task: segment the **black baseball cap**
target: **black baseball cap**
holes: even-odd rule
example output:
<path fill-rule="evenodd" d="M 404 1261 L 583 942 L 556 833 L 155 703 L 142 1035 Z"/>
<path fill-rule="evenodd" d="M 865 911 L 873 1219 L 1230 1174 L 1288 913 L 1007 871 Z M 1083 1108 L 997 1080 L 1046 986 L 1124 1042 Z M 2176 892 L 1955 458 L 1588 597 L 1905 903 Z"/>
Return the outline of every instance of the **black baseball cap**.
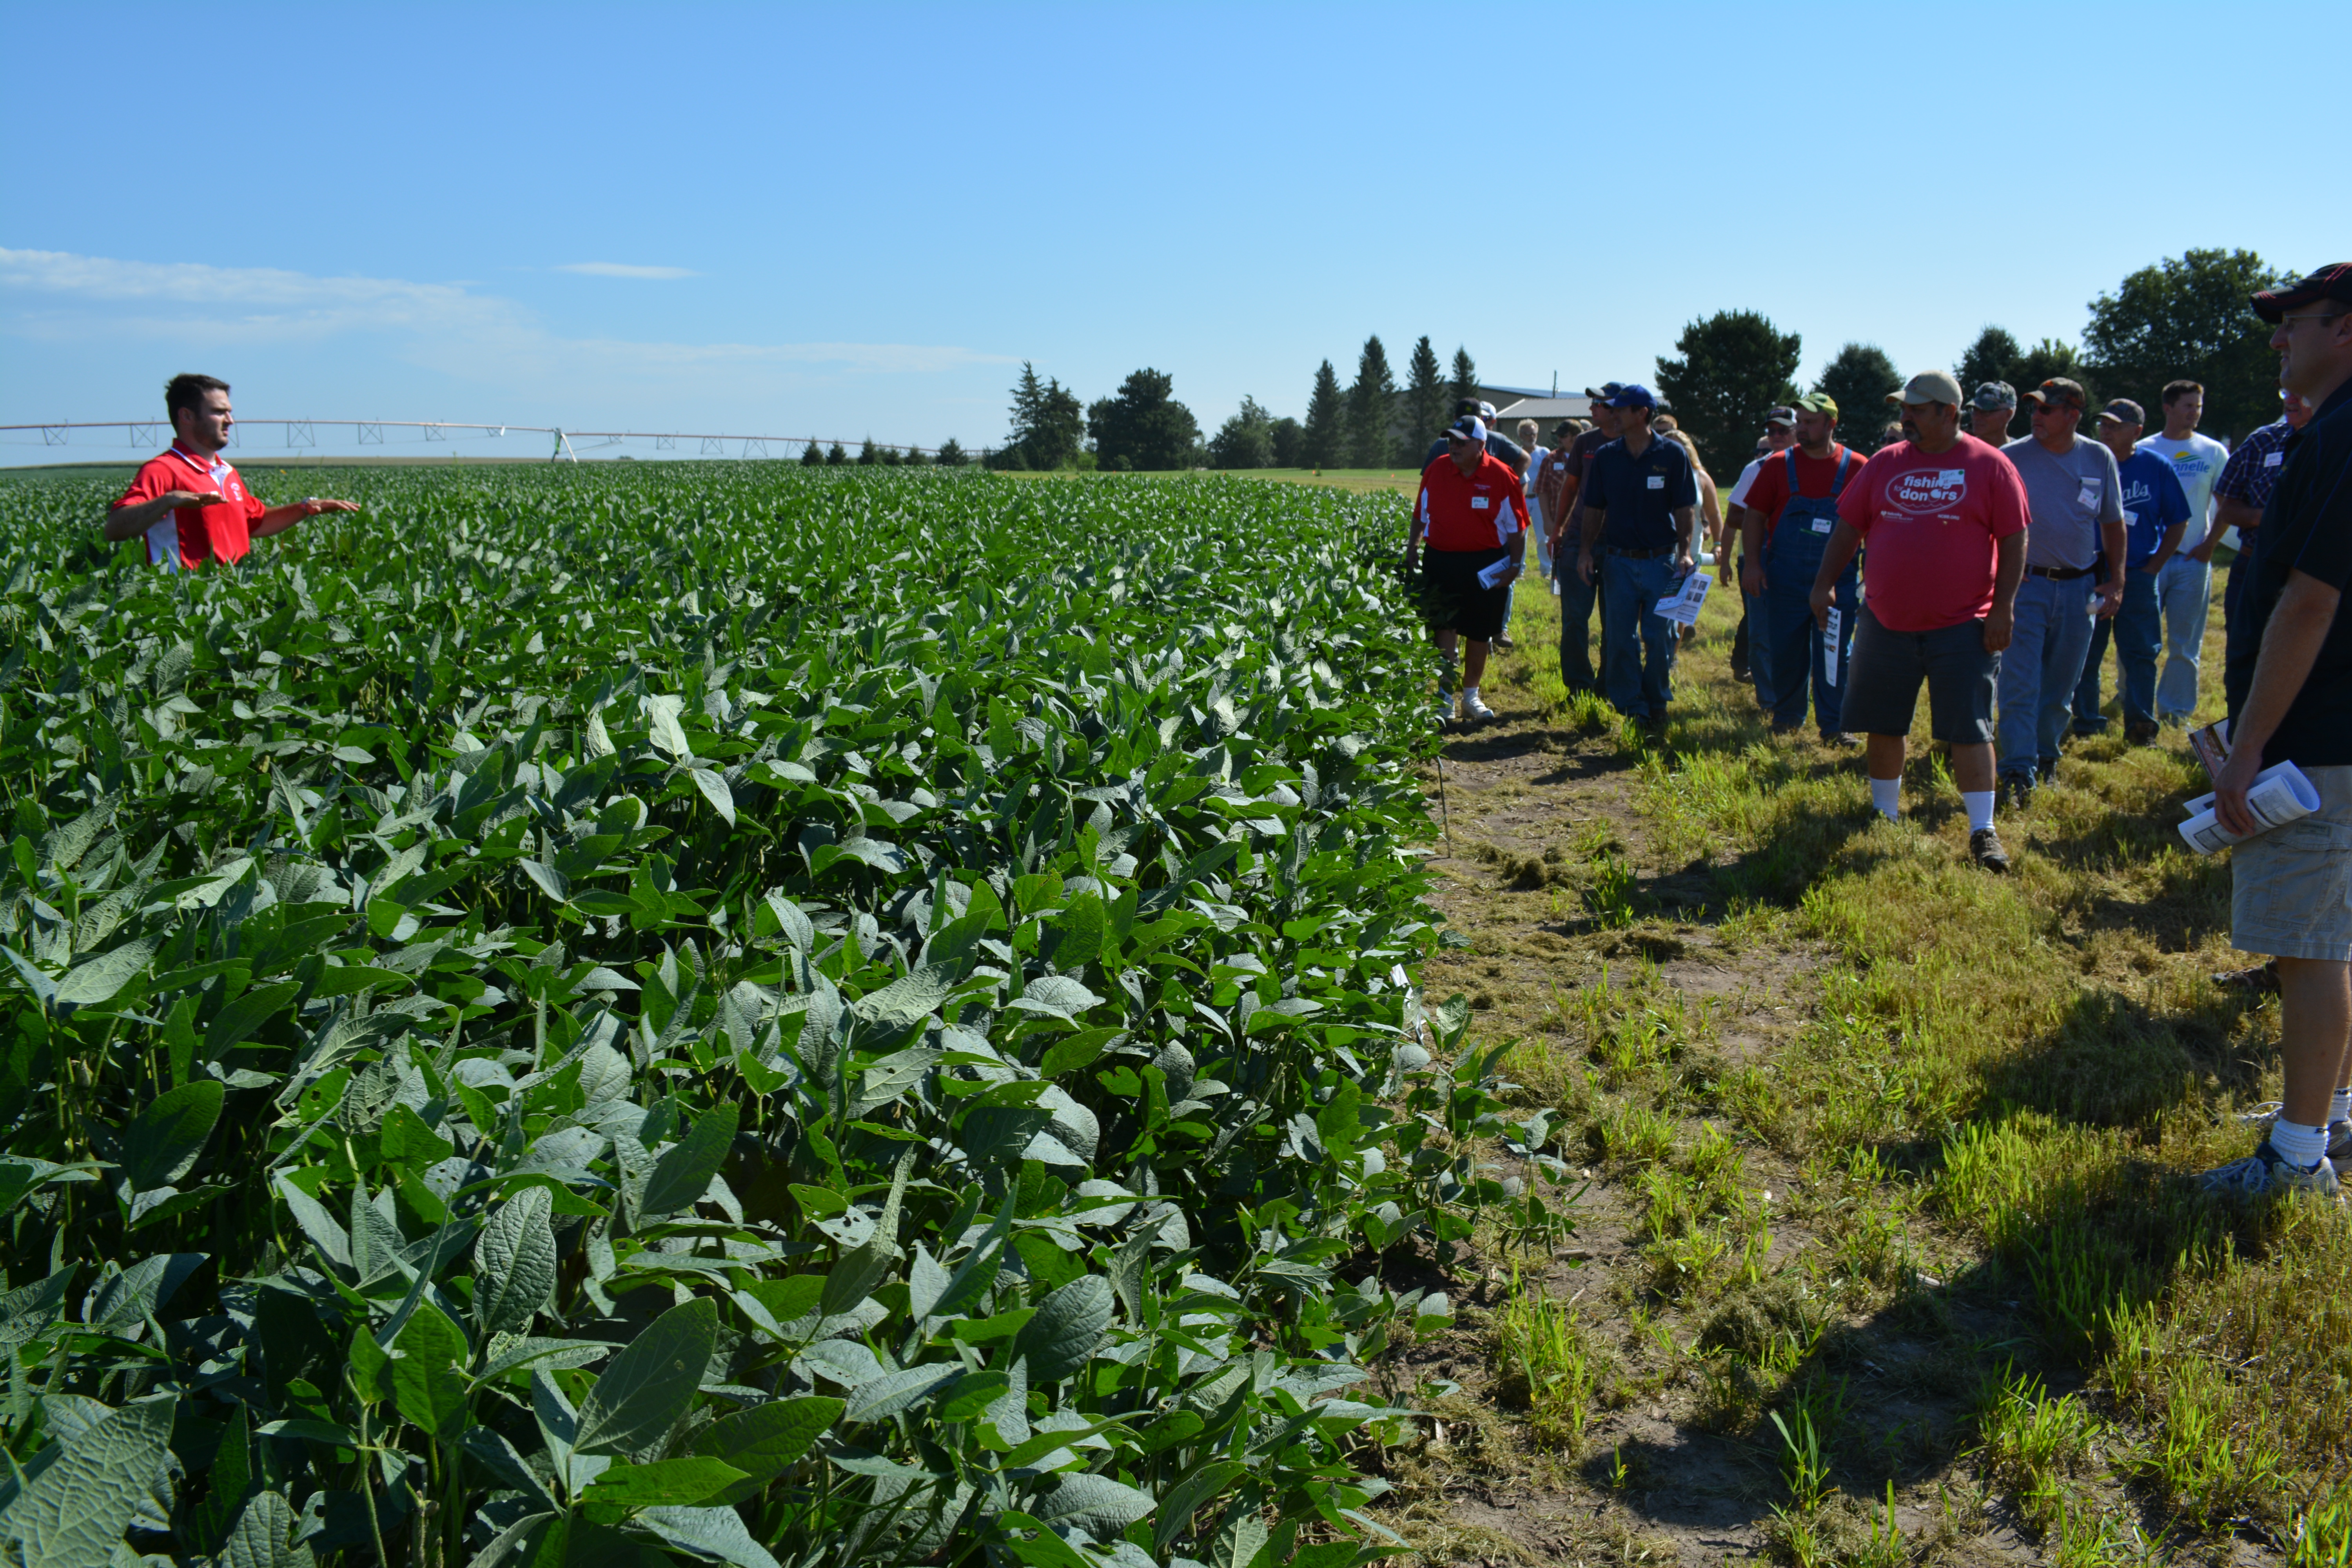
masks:
<path fill-rule="evenodd" d="M 2258 315 L 2265 321 L 2276 326 L 2286 313 L 2324 301 L 2352 307 L 2352 263 L 2334 263 L 2317 269 L 2287 289 L 2259 291 L 2252 296 L 2252 303 Z"/>

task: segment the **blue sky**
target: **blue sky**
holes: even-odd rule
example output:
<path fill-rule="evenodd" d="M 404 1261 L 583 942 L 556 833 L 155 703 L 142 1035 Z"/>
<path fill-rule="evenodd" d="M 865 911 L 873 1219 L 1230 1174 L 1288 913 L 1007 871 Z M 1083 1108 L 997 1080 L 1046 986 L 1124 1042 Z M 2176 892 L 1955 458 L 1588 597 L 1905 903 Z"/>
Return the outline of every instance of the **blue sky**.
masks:
<path fill-rule="evenodd" d="M 1534 385 L 1644 378 L 1690 319 L 1749 307 L 1803 334 L 1808 377 L 1847 339 L 1878 342 L 1905 367 L 1950 363 L 1981 324 L 2077 339 L 2089 300 L 2136 268 L 2193 247 L 2245 247 L 2301 271 L 2352 250 L 2341 195 L 2263 143 L 2302 99 L 2294 39 L 2326 32 L 2321 7 L 1793 6 L 1025 6 L 39 5 L 15 0 L 2 12 L 14 65 L 0 107 L 0 423 L 152 417 L 168 374 L 197 367 L 234 382 L 240 414 L 798 434 L 972 447 L 1002 437 L 1007 390 L 1024 358 L 1092 399 L 1151 364 L 1212 430 L 1246 395 L 1296 415 L 1322 357 L 1349 375 L 1365 334 L 1379 331 L 1399 366 L 1418 334 L 1469 348 L 1487 379 Z M 66 456 L 11 444 L 0 463 Z"/>

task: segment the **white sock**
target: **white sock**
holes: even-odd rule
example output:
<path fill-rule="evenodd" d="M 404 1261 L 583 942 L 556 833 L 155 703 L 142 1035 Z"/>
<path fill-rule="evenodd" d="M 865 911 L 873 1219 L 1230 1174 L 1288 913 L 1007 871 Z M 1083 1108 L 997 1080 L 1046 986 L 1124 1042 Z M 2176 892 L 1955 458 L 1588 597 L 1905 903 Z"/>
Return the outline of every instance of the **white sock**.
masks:
<path fill-rule="evenodd" d="M 1465 704 L 1477 701 L 1479 694 L 1479 688 L 1475 685 L 1465 687 L 1464 700 Z"/>
<path fill-rule="evenodd" d="M 1962 797 L 1971 832 L 1993 827 L 1996 791 L 1967 792 L 1963 791 Z"/>
<path fill-rule="evenodd" d="M 2283 1117 L 2273 1124 L 2268 1141 L 2285 1162 L 2296 1169 L 2305 1170 L 2315 1167 L 2325 1156 L 2327 1136 L 2325 1125 L 2308 1125 L 2289 1121 Z"/>
<path fill-rule="evenodd" d="M 1889 779 L 1870 778 L 1869 782 L 1874 807 L 1889 821 L 1899 820 L 1899 807 L 1901 781 L 1899 777 Z"/>
<path fill-rule="evenodd" d="M 2340 1088 L 2334 1092 L 2330 1111 L 2330 1123 L 2352 1121 L 2352 1087 Z"/>

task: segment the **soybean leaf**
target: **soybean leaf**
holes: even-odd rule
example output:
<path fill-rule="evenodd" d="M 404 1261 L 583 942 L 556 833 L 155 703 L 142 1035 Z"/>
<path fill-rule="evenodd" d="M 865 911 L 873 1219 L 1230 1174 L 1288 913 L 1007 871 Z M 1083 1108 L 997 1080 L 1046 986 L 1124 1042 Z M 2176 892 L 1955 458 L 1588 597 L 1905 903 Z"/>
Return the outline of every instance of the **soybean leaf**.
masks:
<path fill-rule="evenodd" d="M 646 1218 L 659 1217 L 686 1208 L 702 1197 L 730 1151 L 740 1118 L 740 1106 L 726 1100 L 706 1111 L 696 1121 L 687 1137 L 662 1154 L 646 1182 L 638 1211 Z"/>
<path fill-rule="evenodd" d="M 660 1505 L 690 1506 L 723 1491 L 735 1481 L 744 1479 L 747 1473 L 720 1459 L 709 1457 L 691 1457 L 652 1461 L 642 1465 L 616 1464 L 604 1470 L 589 1487 L 584 1500 L 634 1509 Z"/>
<path fill-rule="evenodd" d="M 767 1479 L 781 1473 L 806 1452 L 816 1437 L 840 1419 L 845 1406 L 842 1400 L 829 1396 L 813 1395 L 771 1402 L 719 1419 L 703 1430 L 694 1442 L 698 1451 L 722 1458 L 755 1478 Z"/>
<path fill-rule="evenodd" d="M 170 1184 L 191 1169 L 220 1116 L 226 1091 L 219 1080 L 205 1079 L 180 1086 L 158 1097 L 132 1122 L 125 1134 L 122 1163 L 125 1174 L 134 1190 L 147 1190 Z"/>
<path fill-rule="evenodd" d="M 152 1507 L 154 1491 L 171 1460 L 169 1444 L 177 1398 L 164 1394 L 129 1404 L 62 1441 L 59 1449 L 8 1508 L 4 1523 L 28 1564 L 90 1565 L 97 1568 L 113 1562 L 132 1519 Z"/>
<path fill-rule="evenodd" d="M 736 823 L 736 810 L 731 791 L 724 776 L 712 769 L 698 767 L 688 770 L 690 777 L 703 797 L 731 828 Z"/>
<path fill-rule="evenodd" d="M 112 999 L 132 979 L 145 969 L 163 942 L 161 936 L 152 935 L 132 940 L 76 966 L 56 985 L 55 1001 L 58 1005 L 79 1008 L 93 1007 Z"/>
<path fill-rule="evenodd" d="M 527 1328 L 555 1290 L 558 1268 L 557 1249 L 551 1221 L 551 1197 L 543 1186 L 522 1188 L 491 1215 L 476 1243 L 474 1308 L 477 1321 L 486 1332 L 515 1332 Z"/>
<path fill-rule="evenodd" d="M 1088 1273 L 1053 1291 L 1020 1331 L 1014 1345 L 1014 1355 L 1026 1355 L 1033 1383 L 1055 1383 L 1078 1371 L 1100 1345 L 1111 1320 L 1115 1295 L 1109 1282 L 1102 1276 Z"/>
<path fill-rule="evenodd" d="M 575 1449 L 583 1453 L 609 1453 L 635 1462 L 656 1457 L 672 1429 L 692 1405 L 717 1340 L 717 1310 L 711 1300 L 698 1297 L 663 1314 L 629 1343 L 598 1379 L 579 1410 Z"/>

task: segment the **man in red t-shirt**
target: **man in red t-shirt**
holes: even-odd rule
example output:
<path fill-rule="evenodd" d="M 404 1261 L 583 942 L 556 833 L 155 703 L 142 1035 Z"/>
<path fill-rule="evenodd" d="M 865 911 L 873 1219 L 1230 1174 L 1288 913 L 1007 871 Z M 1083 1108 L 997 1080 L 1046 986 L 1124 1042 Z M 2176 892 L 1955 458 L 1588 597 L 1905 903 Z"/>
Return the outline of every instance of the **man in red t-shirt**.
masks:
<path fill-rule="evenodd" d="M 1853 744 L 1843 723 L 1842 692 L 1857 617 L 1857 575 L 1851 564 L 1839 575 L 1834 598 L 1841 616 L 1835 657 L 1815 626 L 1810 595 L 1817 571 L 1837 521 L 1837 502 L 1865 460 L 1834 440 L 1840 410 L 1832 398 L 1817 391 L 1794 402 L 1794 446 L 1760 461 L 1742 505 L 1742 593 L 1760 600 L 1761 627 L 1751 626 L 1751 650 L 1761 645 L 1761 658 L 1751 653 L 1761 703 L 1771 714 L 1775 735 L 1792 734 L 1803 725 L 1810 693 L 1822 742 L 1834 747 Z"/>
<path fill-rule="evenodd" d="M 1961 394 L 1955 377 L 1937 370 L 1914 375 L 1899 394 L 1904 439 L 1876 452 L 1838 498 L 1838 519 L 1811 590 L 1816 624 L 1825 627 L 1836 581 L 1866 542 L 1864 595 L 1843 696 L 1843 722 L 1868 735 L 1867 763 L 1874 806 L 1891 821 L 1898 816 L 1900 778 L 1920 681 L 1928 686 L 1932 735 L 1950 744 L 1952 773 L 1968 812 L 1972 858 L 1993 871 L 2006 871 L 2010 861 L 1994 830 L 1993 702 L 2000 654 L 2011 638 L 2015 596 L 2023 574 L 2027 501 L 2023 482 L 2005 455 L 1959 429 Z"/>
<path fill-rule="evenodd" d="M 314 498 L 276 508 L 266 508 L 244 485 L 235 468 L 219 457 L 235 426 L 227 384 L 211 376 L 183 373 L 166 384 L 166 405 L 176 436 L 172 448 L 143 464 L 105 520 L 102 533 L 111 542 L 146 535 L 150 563 L 172 569 L 194 568 L 208 561 L 233 562 L 249 553 L 250 539 L 279 532 L 320 511 L 356 511 L 355 502 Z"/>
<path fill-rule="evenodd" d="M 1417 572 L 1423 538 L 1429 540 L 1428 565 L 1421 582 L 1424 616 L 1446 666 L 1440 685 L 1440 707 L 1450 710 L 1453 660 L 1457 637 L 1467 642 L 1460 719 L 1466 723 L 1491 720 L 1495 713 L 1478 696 L 1489 645 L 1501 630 L 1510 584 L 1520 575 L 1529 515 L 1519 474 L 1487 450 L 1486 427 L 1475 415 L 1459 417 L 1445 432 L 1446 453 L 1426 465 L 1414 505 L 1404 561 L 1408 578 Z"/>

